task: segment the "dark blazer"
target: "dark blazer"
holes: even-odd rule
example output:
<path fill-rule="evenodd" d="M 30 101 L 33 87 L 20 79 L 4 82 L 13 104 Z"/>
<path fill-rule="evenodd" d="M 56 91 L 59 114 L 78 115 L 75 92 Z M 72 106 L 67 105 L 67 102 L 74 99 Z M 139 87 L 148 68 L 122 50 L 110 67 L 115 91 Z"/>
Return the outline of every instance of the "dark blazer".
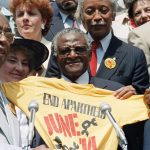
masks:
<path fill-rule="evenodd" d="M 63 28 L 64 30 L 64 26 L 60 13 L 59 12 L 59 8 L 57 6 L 56 2 L 52 2 L 51 6 L 52 6 L 54 14 L 54 16 L 53 16 L 50 29 L 48 33 L 45 37 L 47 40 L 51 41 L 57 33 L 58 32 L 62 30 Z"/>
<path fill-rule="evenodd" d="M 113 81 L 109 80 L 96 77 L 91 77 L 90 82 L 88 83 L 92 84 L 97 88 L 107 89 L 108 90 L 115 91 L 119 89 L 124 86 L 123 84 Z"/>
<path fill-rule="evenodd" d="M 135 47 L 120 40 L 113 35 L 109 46 L 104 56 L 100 66 L 97 71 L 96 76 L 96 77 L 113 81 L 123 84 L 125 86 L 129 85 L 133 85 L 137 92 L 137 93 L 142 94 L 144 93 L 145 89 L 149 87 L 149 79 L 147 65 L 145 56 L 142 50 L 139 49 Z M 56 58 L 52 55 L 51 56 L 46 74 L 47 77 L 59 77 L 60 75 L 60 71 L 56 62 Z M 112 69 L 110 69 L 105 66 L 105 62 L 106 58 L 115 58 L 116 66 Z"/>

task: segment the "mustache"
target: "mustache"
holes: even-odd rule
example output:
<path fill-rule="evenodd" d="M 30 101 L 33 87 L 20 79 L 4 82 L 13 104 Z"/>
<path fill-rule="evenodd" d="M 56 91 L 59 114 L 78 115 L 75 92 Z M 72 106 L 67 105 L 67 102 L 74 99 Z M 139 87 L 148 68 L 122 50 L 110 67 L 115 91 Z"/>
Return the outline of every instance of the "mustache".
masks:
<path fill-rule="evenodd" d="M 72 63 L 76 63 L 81 62 L 81 58 L 79 57 L 75 58 L 70 58 L 66 59 L 65 63 L 68 64 Z"/>
<path fill-rule="evenodd" d="M 106 22 L 104 21 L 92 21 L 91 24 L 91 26 L 95 26 L 106 25 Z"/>

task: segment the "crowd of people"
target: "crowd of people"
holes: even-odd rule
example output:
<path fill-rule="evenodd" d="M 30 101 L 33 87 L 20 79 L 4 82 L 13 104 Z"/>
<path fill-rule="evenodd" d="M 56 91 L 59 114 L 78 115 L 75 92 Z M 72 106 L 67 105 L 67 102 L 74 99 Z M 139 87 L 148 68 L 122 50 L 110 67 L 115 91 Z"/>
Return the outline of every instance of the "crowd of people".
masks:
<path fill-rule="evenodd" d="M 56 0 L 52 1 L 46 0 L 10 0 L 7 6 L 0 3 L 1 6 L 0 21 L 0 81 L 3 82 L 19 81 L 29 76 L 41 76 L 51 78 L 56 78 L 63 79 L 68 82 L 79 84 L 92 84 L 96 87 L 114 91 L 114 97 L 121 100 L 125 100 L 129 98 L 133 95 L 143 94 L 145 104 L 149 110 L 150 102 L 150 92 L 149 88 L 150 78 L 150 0 L 122 0 L 123 7 L 118 5 L 120 0 L 116 1 L 108 0 Z M 0 90 L 0 150 L 21 150 L 26 149 L 28 134 L 28 119 L 24 113 L 17 107 L 13 105 L 14 111 L 7 106 L 11 103 Z M 150 150 L 150 120 L 143 121 L 124 126 L 123 129 L 128 142 L 128 150 Z M 49 150 L 43 140 L 37 131 L 30 149 L 37 150 Z M 13 27 L 11 21 L 1 9 L 5 7 L 10 13 L 10 15 L 14 22 Z M 121 149 L 118 145 L 118 150 Z"/>

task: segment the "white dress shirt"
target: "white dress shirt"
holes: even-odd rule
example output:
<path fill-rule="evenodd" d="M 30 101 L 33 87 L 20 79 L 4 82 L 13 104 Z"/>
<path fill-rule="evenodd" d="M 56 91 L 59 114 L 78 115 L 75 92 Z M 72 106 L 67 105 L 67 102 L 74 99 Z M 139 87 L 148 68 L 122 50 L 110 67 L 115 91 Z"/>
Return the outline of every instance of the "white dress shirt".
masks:
<path fill-rule="evenodd" d="M 4 106 L 3 108 L 5 109 L 6 117 L 5 115 L 1 113 L 0 116 L 0 122 L 1 120 L 0 127 L 0 150 L 24 150 L 21 147 L 21 140 L 19 134 L 20 134 L 18 121 L 17 120 L 16 115 L 15 117 L 9 109 L 8 105 L 8 101 L 3 93 L 0 90 L 0 96 L 2 100 Z"/>
<path fill-rule="evenodd" d="M 72 20 L 67 17 L 69 16 L 63 13 L 61 11 L 60 14 L 62 18 L 63 23 L 65 28 L 71 28 L 73 25 L 73 20 Z M 86 31 L 82 24 L 82 22 L 78 20 L 77 23 L 79 27 L 79 29 L 86 33 Z"/>

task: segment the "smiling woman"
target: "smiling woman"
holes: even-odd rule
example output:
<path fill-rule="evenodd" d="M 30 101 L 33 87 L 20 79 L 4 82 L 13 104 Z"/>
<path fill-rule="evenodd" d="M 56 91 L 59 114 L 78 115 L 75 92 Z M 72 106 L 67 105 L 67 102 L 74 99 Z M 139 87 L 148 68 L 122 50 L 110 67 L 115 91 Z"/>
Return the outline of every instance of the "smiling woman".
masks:
<path fill-rule="evenodd" d="M 142 26 L 141 25 L 146 23 L 146 22 L 150 21 L 150 0 L 133 0 L 130 4 L 129 6 L 128 13 L 130 19 L 133 19 L 134 24 L 138 27 L 138 26 Z"/>
<path fill-rule="evenodd" d="M 38 67 L 40 67 L 43 62 L 47 59 L 48 55 L 48 49 L 41 43 L 33 40 L 23 39 L 15 39 L 14 43 L 10 46 L 10 51 L 3 64 L 0 68 L 0 80 L 3 81 L 7 82 L 14 81 L 19 81 L 25 78 L 30 74 L 35 71 Z M 38 61 L 34 60 L 37 59 Z"/>

